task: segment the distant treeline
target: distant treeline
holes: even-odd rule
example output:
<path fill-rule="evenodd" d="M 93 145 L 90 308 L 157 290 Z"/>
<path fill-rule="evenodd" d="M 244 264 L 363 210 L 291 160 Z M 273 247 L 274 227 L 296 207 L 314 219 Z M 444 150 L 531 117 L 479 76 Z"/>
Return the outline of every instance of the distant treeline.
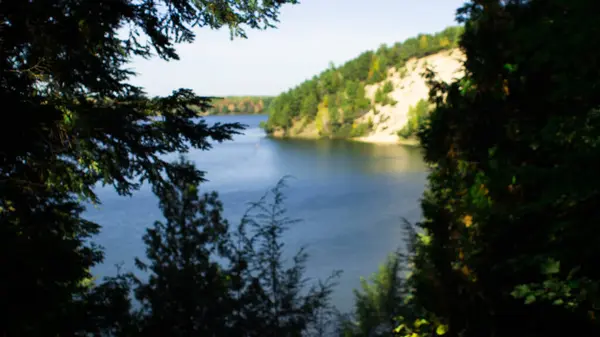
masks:
<path fill-rule="evenodd" d="M 246 114 L 260 114 L 267 113 L 267 110 L 273 98 L 268 96 L 231 96 L 219 99 L 215 99 L 210 103 L 214 106 L 207 112 L 210 115 Z"/>

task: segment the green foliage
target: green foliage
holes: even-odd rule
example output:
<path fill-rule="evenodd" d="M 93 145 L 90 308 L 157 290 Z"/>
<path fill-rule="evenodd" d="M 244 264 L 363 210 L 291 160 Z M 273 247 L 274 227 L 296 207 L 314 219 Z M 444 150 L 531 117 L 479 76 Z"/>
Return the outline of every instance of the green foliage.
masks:
<path fill-rule="evenodd" d="M 231 96 L 229 97 L 212 99 L 210 108 L 206 112 L 202 111 L 197 107 L 192 107 L 199 111 L 201 114 L 205 113 L 209 115 L 247 114 L 262 114 L 266 113 L 269 106 L 274 97 L 262 96 L 245 96 L 243 97 Z"/>
<path fill-rule="evenodd" d="M 340 323 L 342 331 L 342 335 L 347 337 L 378 336 L 389 336 L 397 324 L 398 317 L 405 315 L 410 315 L 409 308 L 405 304 L 407 299 L 408 289 L 405 284 L 402 274 L 404 271 L 404 258 L 398 253 L 394 253 L 387 258 L 384 264 L 379 267 L 379 271 L 373 275 L 369 280 L 361 279 L 361 289 L 354 291 L 355 301 L 355 312 L 351 315 L 347 317 L 343 317 Z"/>
<path fill-rule="evenodd" d="M 286 218 L 282 191 L 284 180 L 280 181 L 271 192 L 252 205 L 235 230 L 222 217 L 223 208 L 215 192 L 199 195 L 197 181 L 190 180 L 189 173 L 195 169 L 189 162 L 182 161 L 177 164 L 179 171 L 171 177 L 173 185 L 156 191 L 165 219 L 147 230 L 143 238 L 147 248 L 145 261 L 136 258 L 137 267 L 150 275 L 143 281 L 132 273 L 107 280 L 92 292 L 113 287 L 110 308 L 114 310 L 112 303 L 121 303 L 110 323 L 120 328 L 111 331 L 110 325 L 102 325 L 99 332 L 111 332 L 117 336 L 187 336 L 204 335 L 227 336 L 298 336 L 318 328 L 319 319 L 330 319 L 322 314 L 330 307 L 329 300 L 337 271 L 326 281 L 310 285 L 304 277 L 307 255 L 302 249 L 294 256 L 292 265 L 284 263 L 282 235 L 295 221 Z M 132 310 L 129 294 L 132 290 L 140 306 Z M 97 298 L 104 301 L 107 293 L 102 293 Z"/>
<path fill-rule="evenodd" d="M 420 35 L 420 39 L 426 38 L 427 44 L 421 44 L 415 38 L 390 46 L 383 45 L 374 52 L 370 51 L 363 53 L 356 58 L 336 67 L 332 64 L 329 68 L 318 75 L 283 93 L 275 98 L 269 108 L 269 118 L 266 130 L 271 133 L 279 129 L 288 130 L 300 116 L 315 116 L 314 97 L 318 102 L 324 102 L 329 95 L 337 95 L 339 100 L 338 107 L 342 120 L 340 125 L 323 126 L 323 130 L 338 130 L 328 135 L 340 134 L 339 129 L 350 130 L 346 125 L 368 112 L 370 108 L 370 100 L 365 97 L 364 85 L 377 83 L 386 79 L 388 70 L 392 67 L 401 66 L 410 58 L 420 58 L 444 50 L 456 47 L 457 40 L 462 32 L 463 27 L 450 27 L 434 35 Z M 395 101 L 386 95 L 394 89 L 392 83 L 385 83 L 376 102 L 386 105 L 396 105 Z M 308 101 L 311 108 L 305 108 L 303 103 Z M 350 131 L 342 134 L 350 135 Z"/>
<path fill-rule="evenodd" d="M 355 124 L 355 125 L 349 135 L 349 137 L 360 137 L 365 136 L 371 131 L 373 127 L 373 123 L 371 119 L 369 119 L 369 121 L 365 123 L 361 123 Z"/>
<path fill-rule="evenodd" d="M 94 334 L 101 324 L 124 327 L 116 322 L 106 323 L 126 311 L 127 303 L 119 300 L 115 292 L 122 280 L 100 286 L 90 295 L 89 270 L 103 259 L 101 250 L 91 241 L 101 227 L 82 218 L 83 204 L 100 202 L 94 188 L 100 184 L 113 186 L 120 195 L 131 195 L 144 181 L 158 189 L 166 188 L 177 167 L 164 160 L 164 154 L 210 148 L 210 141 L 225 141 L 242 128 L 237 124 L 208 126 L 188 106 L 208 107 L 209 99 L 199 97 L 187 89 L 176 90 L 168 97 L 149 99 L 140 88 L 128 84 L 133 74 L 126 64 L 132 57 L 149 57 L 155 54 L 166 60 L 176 60 L 175 43 L 193 41 L 195 27 L 219 28 L 228 25 L 233 36 L 245 36 L 244 28 L 264 29 L 272 26 L 284 1 L 243 3 L 236 1 L 220 1 L 219 5 L 204 1 L 49 1 L 4 1 L 0 3 L 0 98 L 9 118 L 0 124 L 0 256 L 0 267 L 4 272 L 0 282 L 0 302 L 4 313 L 0 333 L 4 336 L 69 336 Z M 201 179 L 203 173 L 195 168 L 188 173 L 194 179 Z"/>
<path fill-rule="evenodd" d="M 350 138 L 354 131 L 353 125 L 348 123 L 342 123 L 336 130 L 332 131 L 331 137 L 333 138 L 337 138 L 341 139 Z"/>
<path fill-rule="evenodd" d="M 400 130 L 398 132 L 398 136 L 402 138 L 409 138 L 415 136 L 419 130 L 426 126 L 429 116 L 431 108 L 431 104 L 426 100 L 419 100 L 415 106 L 409 107 L 407 124 Z"/>
<path fill-rule="evenodd" d="M 385 82 L 382 88 L 384 94 L 387 94 L 393 91 L 394 90 L 394 86 L 392 82 L 388 80 L 388 81 Z"/>
<path fill-rule="evenodd" d="M 387 94 L 392 91 L 393 91 L 393 86 L 390 81 L 388 81 L 383 85 L 385 86 L 380 87 L 376 90 L 374 99 L 376 104 L 377 103 L 383 105 L 391 105 L 393 106 L 397 104 L 397 102 Z"/>
<path fill-rule="evenodd" d="M 375 93 L 375 95 L 374 99 L 376 103 L 381 104 L 385 101 L 385 99 L 387 96 L 383 90 L 381 89 L 383 88 L 378 88 Z"/>
<path fill-rule="evenodd" d="M 314 118 L 317 114 L 319 101 L 315 93 L 313 93 L 304 97 L 303 101 L 302 102 L 300 114 L 304 117 L 310 117 Z"/>
<path fill-rule="evenodd" d="M 447 336 L 594 336 L 600 334 L 598 319 L 600 276 L 594 264 L 600 256 L 597 240 L 600 233 L 595 221 L 600 215 L 598 208 L 600 185 L 595 173 L 597 165 L 600 106 L 598 99 L 599 67 L 596 62 L 582 62 L 582 55 L 591 60 L 600 57 L 595 13 L 600 8 L 598 2 L 540 1 L 489 1 L 471 1 L 458 11 L 458 17 L 466 23 L 460 45 L 466 54 L 465 77 L 450 84 L 434 82 L 430 73 L 431 98 L 435 104 L 428 127 L 419 129 L 418 135 L 432 169 L 422 205 L 425 220 L 418 224 L 427 236 L 429 242 L 419 241 L 413 261 L 415 266 L 411 278 L 414 294 L 413 300 L 428 321 L 436 319 L 447 323 Z"/>
<path fill-rule="evenodd" d="M 194 170 L 193 164 L 181 161 L 176 175 L 171 177 L 173 185 L 155 190 L 166 221 L 156 223 L 148 229 L 143 239 L 146 246 L 146 262 L 136 258 L 136 264 L 143 272 L 150 272 L 147 282 L 136 279 L 134 291 L 136 298 L 141 304 L 140 312 L 137 316 L 141 316 L 139 326 L 139 335 L 174 336 L 189 336 L 193 334 L 205 334 L 228 335 L 240 329 L 236 317 L 230 313 L 240 308 L 235 295 L 243 290 L 243 271 L 247 262 L 236 258 L 233 252 L 228 223 L 221 217 L 222 207 L 216 193 L 200 195 L 198 191 L 199 180 L 190 179 L 189 172 Z M 220 264 L 217 260 L 226 261 Z"/>
<path fill-rule="evenodd" d="M 299 222 L 286 216 L 283 191 L 286 179 L 282 179 L 272 190 L 257 202 L 251 205 L 236 231 L 237 247 L 237 261 L 246 260 L 248 268 L 245 274 L 247 294 L 244 299 L 241 310 L 246 326 L 244 332 L 251 332 L 250 327 L 254 326 L 255 336 L 301 336 L 304 331 L 320 328 L 315 324 L 323 324 L 320 316 L 331 308 L 329 301 L 336 279 L 340 275 L 339 271 L 334 272 L 327 280 L 310 285 L 304 275 L 308 254 L 301 248 L 294 256 L 291 264 L 284 259 L 282 236 L 289 226 Z"/>

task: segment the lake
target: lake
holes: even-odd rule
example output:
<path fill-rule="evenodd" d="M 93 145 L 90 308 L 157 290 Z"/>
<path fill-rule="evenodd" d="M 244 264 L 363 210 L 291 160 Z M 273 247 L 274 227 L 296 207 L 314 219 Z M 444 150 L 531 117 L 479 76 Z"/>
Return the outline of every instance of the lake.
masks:
<path fill-rule="evenodd" d="M 218 190 L 225 209 L 225 214 L 233 227 L 238 223 L 249 202 L 256 201 L 285 175 L 292 175 L 286 189 L 288 216 L 303 220 L 286 232 L 285 243 L 290 255 L 303 245 L 307 245 L 310 256 L 307 268 L 307 276 L 325 278 L 334 270 L 343 270 L 332 301 L 340 310 L 350 310 L 353 302 L 352 289 L 357 288 L 361 276 L 368 276 L 375 272 L 388 254 L 403 244 L 402 217 L 414 223 L 420 216 L 419 200 L 425 187 L 427 171 L 418 148 L 399 145 L 377 145 L 346 141 L 318 140 L 279 140 L 267 138 L 258 126 L 267 116 L 211 116 L 206 118 L 207 122 L 239 122 L 249 126 L 242 135 L 237 135 L 233 141 L 217 144 L 209 151 L 191 151 L 187 156 L 206 172 L 207 183 L 203 184 L 202 191 Z M 102 231 L 95 241 L 106 249 L 105 263 L 92 271 L 97 276 L 116 274 L 116 264 L 122 263 L 125 271 L 133 269 L 133 257 L 144 256 L 144 246 L 141 240 L 146 228 L 162 217 L 156 198 L 146 186 L 129 198 L 119 196 L 110 189 L 97 189 L 103 205 L 89 208 L 85 217 L 102 225 Z"/>

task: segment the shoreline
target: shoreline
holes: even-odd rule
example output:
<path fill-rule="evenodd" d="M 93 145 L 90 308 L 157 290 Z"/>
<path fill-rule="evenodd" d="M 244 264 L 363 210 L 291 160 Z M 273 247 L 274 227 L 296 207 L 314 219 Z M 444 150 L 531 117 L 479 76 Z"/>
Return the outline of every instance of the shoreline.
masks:
<path fill-rule="evenodd" d="M 395 145 L 416 146 L 420 146 L 419 140 L 415 139 L 403 139 L 395 135 L 374 134 L 369 136 L 350 138 L 342 138 L 343 140 L 363 143 L 367 143 L 377 145 Z M 329 139 L 326 137 L 318 137 L 305 135 L 285 136 L 275 133 L 271 134 L 267 134 L 267 138 L 268 137 L 276 139 L 287 139 L 306 140 L 310 140 Z"/>
<path fill-rule="evenodd" d="M 382 145 L 399 145 L 416 146 L 420 145 L 417 139 L 403 139 L 396 135 L 374 134 L 375 135 L 363 136 L 365 137 L 350 138 L 349 140 L 360 142 L 367 143 Z"/>
<path fill-rule="evenodd" d="M 229 113 L 225 114 L 219 113 L 215 114 L 205 113 L 197 115 L 200 117 L 219 116 L 268 116 L 268 113 L 266 112 L 263 112 L 259 113 L 252 114 L 242 113 Z"/>

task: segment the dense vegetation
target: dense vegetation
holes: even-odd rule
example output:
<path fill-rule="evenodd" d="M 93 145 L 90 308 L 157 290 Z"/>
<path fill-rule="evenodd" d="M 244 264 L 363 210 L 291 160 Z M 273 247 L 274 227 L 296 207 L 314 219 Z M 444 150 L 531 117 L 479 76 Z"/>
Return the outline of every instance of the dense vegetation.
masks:
<path fill-rule="evenodd" d="M 140 271 L 149 273 L 148 279 L 139 278 L 132 272 L 108 279 L 88 293 L 91 298 L 87 304 L 110 312 L 112 316 L 101 324 L 98 331 L 111 331 L 117 336 L 274 336 L 307 334 L 322 330 L 329 318 L 322 313 L 330 308 L 329 299 L 337 273 L 321 283 L 309 284 L 303 276 L 307 255 L 302 249 L 294 255 L 291 264 L 284 259 L 283 243 L 281 237 L 287 228 L 296 221 L 286 218 L 282 191 L 284 179 L 261 199 L 250 207 L 238 225 L 232 228 L 222 216 L 223 208 L 215 192 L 200 194 L 198 190 L 199 181 L 190 180 L 186 171 L 193 168 L 189 162 L 182 161 L 177 164 L 181 170 L 170 179 L 174 183 L 170 188 L 156 190 L 165 221 L 156 223 L 148 229 L 143 238 L 146 245 L 146 259 L 135 259 Z M 128 295 L 131 291 L 141 306 L 133 308 Z"/>
<path fill-rule="evenodd" d="M 344 138 L 359 135 L 368 131 L 369 125 L 359 125 L 354 121 L 371 109 L 372 103 L 365 95 L 365 85 L 377 83 L 386 80 L 389 68 L 402 69 L 409 59 L 423 57 L 437 52 L 455 47 L 462 31 L 462 27 L 450 27 L 434 35 L 423 34 L 392 46 L 383 45 L 375 51 L 368 51 L 338 67 L 332 65 L 326 70 L 275 98 L 269 108 L 269 119 L 264 127 L 269 132 L 280 132 L 290 135 L 293 125 L 301 125 L 293 132 L 299 132 L 313 121 L 319 135 Z M 396 104 L 387 95 L 393 88 L 393 83 L 387 82 L 376 95 L 375 102 L 383 104 Z"/>
<path fill-rule="evenodd" d="M 595 15 L 600 5 L 592 1 L 523 1 L 477 0 L 468 3 L 458 11 L 458 18 L 466 24 L 460 44 L 467 56 L 465 77 L 450 84 L 432 82 L 431 100 L 435 105 L 428 123 L 420 125 L 418 135 L 432 169 L 422 205 L 425 220 L 419 223 L 420 231 L 408 261 L 412 267 L 408 278 L 396 286 L 405 286 L 405 293 L 395 309 L 362 310 L 366 301 L 359 301 L 357 323 L 374 325 L 373 312 L 398 312 L 395 331 L 402 336 L 425 336 L 440 335 L 468 337 L 495 336 L 599 336 L 600 276 L 595 264 L 600 256 L 600 230 L 595 222 L 599 216 L 600 181 L 597 177 L 600 133 L 599 64 L 593 61 L 600 56 L 600 41 Z M 363 292 L 375 299 L 387 288 L 379 286 Z M 386 332 L 359 335 L 390 335 L 389 328 Z M 385 328 L 390 326 L 380 319 L 379 324 Z"/>
<path fill-rule="evenodd" d="M 192 26 L 231 27 L 233 35 L 245 36 L 241 27 L 268 28 L 284 1 L 211 3 L 172 1 L 158 10 L 159 2 L 12 1 L 0 1 L 0 98 L 12 117 L 0 124 L 0 269 L 1 336 L 282 336 L 325 335 L 324 322 L 335 314 L 328 302 L 332 282 L 307 286 L 302 275 L 306 256 L 301 250 L 290 265 L 283 262 L 281 235 L 294 221 L 286 218 L 280 184 L 251 207 L 238 226 L 232 227 L 222 218 L 222 206 L 215 193 L 199 194 L 203 173 L 187 161 L 165 162 L 161 154 L 211 148 L 208 140 L 224 141 L 242 128 L 238 124 L 207 126 L 189 106 L 208 108 L 208 100 L 182 89 L 165 98 L 148 99 L 140 88 L 125 84 L 131 74 L 123 68 L 133 54 L 149 57 L 151 51 L 166 59 L 177 59 L 172 43 L 193 41 Z M 472 0 L 457 12 L 466 27 L 459 44 L 466 54 L 466 77 L 449 84 L 432 82 L 431 100 L 413 106 L 409 134 L 417 133 L 432 171 L 422 203 L 424 218 L 417 231 L 408 225 L 408 248 L 389 257 L 375 277 L 363 281 L 356 293 L 356 312 L 340 318 L 339 333 L 344 336 L 429 336 L 476 337 L 599 336 L 600 276 L 595 264 L 600 256 L 600 232 L 595 222 L 599 217 L 600 180 L 596 178 L 600 149 L 599 111 L 600 35 L 595 21 L 600 4 L 592 1 Z M 88 270 L 102 260 L 102 250 L 91 243 L 100 226 L 82 218 L 85 203 L 100 203 L 93 189 L 97 184 L 111 185 L 122 195 L 131 195 L 146 182 L 159 199 L 164 218 L 149 228 L 144 237 L 147 256 L 136 265 L 149 276 L 142 279 L 129 272 L 96 283 Z M 347 81 L 341 68 L 333 68 L 311 83 L 319 90 L 304 92 L 299 111 L 333 111 L 333 133 L 352 132 L 345 112 L 365 109 L 363 82 L 383 80 L 373 73 Z M 142 42 L 135 33 L 123 40 L 115 33 L 126 24 L 149 39 Z M 374 58 L 381 67 L 378 53 L 367 54 L 368 70 Z M 293 109 L 280 95 L 273 104 Z"/>
<path fill-rule="evenodd" d="M 215 194 L 199 195 L 197 186 L 203 179 L 203 173 L 187 161 L 167 162 L 163 154 L 210 148 L 210 141 L 225 141 L 242 128 L 237 124 L 207 126 L 190 106 L 208 107 L 209 99 L 199 97 L 189 90 L 177 90 L 169 97 L 149 99 L 140 88 L 127 84 L 131 74 L 126 65 L 133 56 L 151 57 L 153 53 L 166 60 L 177 60 L 174 43 L 194 41 L 193 27 L 230 27 L 232 35 L 244 37 L 246 28 L 265 29 L 273 26 L 282 4 L 297 1 L 213 2 L 177 0 L 169 1 L 36 1 L 9 0 L 0 2 L 0 99 L 11 118 L 0 124 L 0 270 L 0 304 L 3 313 L 0 336 L 15 336 L 297 336 L 309 328 L 317 309 L 323 309 L 328 297 L 328 285 L 304 288 L 302 273 L 305 256 L 301 252 L 292 265 L 282 266 L 280 236 L 288 222 L 280 208 L 282 199 L 276 189 L 273 203 L 266 199 L 256 204 L 230 237 L 227 224 L 221 217 L 221 206 Z M 100 227 L 82 217 L 84 205 L 101 202 L 94 188 L 100 184 L 111 186 L 121 195 L 131 195 L 145 183 L 158 195 L 165 220 L 152 226 L 144 236 L 148 256 L 137 264 L 149 277 L 140 280 L 130 273 L 110 279 L 94 281 L 89 269 L 103 260 L 103 250 L 92 242 Z M 266 213 L 274 221 L 263 222 Z M 138 302 L 133 306 L 131 290 Z"/>
<path fill-rule="evenodd" d="M 208 109 L 207 114 L 212 115 L 246 114 L 263 114 L 267 113 L 267 109 L 272 101 L 273 97 L 263 96 L 231 96 L 227 97 L 214 99 L 211 102 L 212 107 Z"/>
<path fill-rule="evenodd" d="M 430 111 L 432 106 L 428 100 L 420 100 L 413 106 L 409 107 L 407 124 L 400 130 L 398 131 L 398 135 L 402 138 L 410 138 L 415 136 L 420 129 L 424 128 L 429 119 Z"/>

